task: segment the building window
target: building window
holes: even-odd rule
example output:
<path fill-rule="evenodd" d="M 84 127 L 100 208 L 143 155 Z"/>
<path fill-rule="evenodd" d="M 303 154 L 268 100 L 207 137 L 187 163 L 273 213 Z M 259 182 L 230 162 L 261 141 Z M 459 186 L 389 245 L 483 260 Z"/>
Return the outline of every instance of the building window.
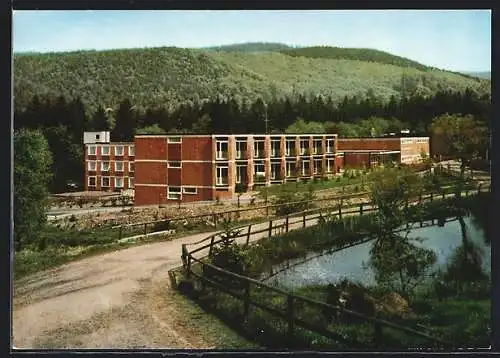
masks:
<path fill-rule="evenodd" d="M 110 147 L 108 146 L 102 146 L 102 150 L 101 155 L 109 155 L 110 153 Z"/>
<path fill-rule="evenodd" d="M 171 161 L 173 162 L 168 162 L 168 168 L 181 168 L 181 162 L 177 161 Z"/>
<path fill-rule="evenodd" d="M 170 143 L 181 143 L 181 137 L 175 136 L 177 137 L 168 137 L 167 142 Z"/>
<path fill-rule="evenodd" d="M 88 186 L 96 186 L 96 178 L 95 176 L 92 176 L 88 177 Z"/>
<path fill-rule="evenodd" d="M 132 145 L 128 147 L 128 155 L 131 156 L 135 156 L 135 146 Z"/>
<path fill-rule="evenodd" d="M 194 195 L 192 194 L 197 194 L 197 188 L 195 187 L 183 187 L 182 190 L 183 194 L 189 194 Z"/>
<path fill-rule="evenodd" d="M 119 172 L 123 172 L 124 168 L 123 162 L 122 161 L 119 161 L 115 162 L 115 171 Z"/>
<path fill-rule="evenodd" d="M 326 153 L 328 153 L 330 154 L 334 152 L 334 139 L 327 139 L 326 142 Z"/>
<path fill-rule="evenodd" d="M 106 161 L 104 161 L 103 163 L 102 161 L 102 166 L 101 171 L 109 171 L 110 167 L 110 162 Z"/>
<path fill-rule="evenodd" d="M 279 157 L 280 155 L 280 140 L 272 140 L 271 143 L 271 156 L 274 157 Z"/>
<path fill-rule="evenodd" d="M 321 154 L 322 152 L 322 139 L 315 139 L 314 141 L 313 154 Z"/>
<path fill-rule="evenodd" d="M 309 140 L 307 139 L 301 139 L 300 142 L 300 154 L 303 155 L 308 155 L 309 153 Z"/>
<path fill-rule="evenodd" d="M 286 155 L 289 156 L 295 156 L 295 140 L 287 140 L 286 143 Z"/>
<path fill-rule="evenodd" d="M 169 186 L 167 190 L 167 196 L 168 200 L 181 200 L 182 196 L 181 191 L 181 187 L 171 187 Z"/>
<path fill-rule="evenodd" d="M 96 149 L 97 147 L 93 145 L 89 146 L 88 147 L 88 155 L 96 155 Z"/>
<path fill-rule="evenodd" d="M 97 165 L 96 161 L 89 161 L 88 164 L 88 170 L 91 171 L 96 171 L 97 169 Z"/>
<path fill-rule="evenodd" d="M 226 141 L 217 141 L 216 144 L 216 159 L 228 159 L 228 142 Z"/>
<path fill-rule="evenodd" d="M 120 145 L 116 146 L 115 147 L 115 156 L 123 156 L 124 154 L 124 146 Z"/>
<path fill-rule="evenodd" d="M 135 168 L 135 166 L 134 162 L 129 162 L 128 165 L 128 171 L 130 172 L 134 172 Z"/>
<path fill-rule="evenodd" d="M 279 163 L 271 163 L 271 179 L 274 180 L 279 180 L 280 178 L 280 174 L 281 164 Z"/>
<path fill-rule="evenodd" d="M 322 165 L 322 161 L 320 158 L 319 160 L 315 160 L 314 162 L 314 166 L 313 171 L 314 169 L 314 174 L 318 174 L 321 173 Z"/>
<path fill-rule="evenodd" d="M 308 160 L 303 160 L 302 163 L 302 176 L 309 176 L 310 174 L 310 164 Z"/>
<path fill-rule="evenodd" d="M 326 164 L 326 172 L 330 173 L 333 172 L 334 168 L 334 159 L 327 159 Z"/>
<path fill-rule="evenodd" d="M 236 141 L 236 159 L 242 159 L 244 158 L 246 154 L 246 150 L 247 144 L 245 141 Z"/>
<path fill-rule="evenodd" d="M 99 140 L 100 139 L 100 135 L 98 134 L 96 134 L 96 140 Z"/>
<path fill-rule="evenodd" d="M 257 141 L 255 142 L 254 143 L 254 157 L 258 158 L 262 158 L 264 155 L 264 141 Z"/>
<path fill-rule="evenodd" d="M 265 167 L 264 163 L 255 163 L 254 166 L 254 175 L 259 176 L 265 176 Z"/>
<path fill-rule="evenodd" d="M 115 179 L 115 187 L 118 188 L 123 188 L 124 186 L 124 182 L 123 178 L 117 177 Z"/>
<path fill-rule="evenodd" d="M 128 187 L 131 188 L 129 189 L 134 188 L 134 179 L 133 177 L 129 177 L 128 182 Z"/>
<path fill-rule="evenodd" d="M 242 183 L 246 177 L 247 166 L 243 165 L 238 165 L 236 168 L 236 183 Z"/>
<path fill-rule="evenodd" d="M 286 162 L 286 177 L 291 177 L 295 175 L 296 167 L 296 163 L 294 162 Z"/>
<path fill-rule="evenodd" d="M 228 183 L 228 167 L 218 166 L 216 168 L 216 185 L 227 185 Z"/>
<path fill-rule="evenodd" d="M 102 177 L 101 180 L 101 186 L 104 187 L 109 187 L 110 185 L 110 177 Z"/>

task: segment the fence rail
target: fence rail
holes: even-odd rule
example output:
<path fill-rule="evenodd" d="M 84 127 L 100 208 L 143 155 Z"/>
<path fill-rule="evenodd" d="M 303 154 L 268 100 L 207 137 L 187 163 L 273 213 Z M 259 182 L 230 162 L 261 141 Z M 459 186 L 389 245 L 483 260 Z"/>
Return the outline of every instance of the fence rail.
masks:
<path fill-rule="evenodd" d="M 242 301 L 243 305 L 243 320 L 248 320 L 250 306 L 254 306 L 268 312 L 272 315 L 287 320 L 288 345 L 293 348 L 293 339 L 296 326 L 316 333 L 324 337 L 359 347 L 362 343 L 350 337 L 345 337 L 322 326 L 306 321 L 295 314 L 298 302 L 323 310 L 328 310 L 344 316 L 360 319 L 373 326 L 373 342 L 382 342 L 384 329 L 394 329 L 432 343 L 433 347 L 448 348 L 453 348 L 454 344 L 408 327 L 332 305 L 289 293 L 284 290 L 268 285 L 263 282 L 222 269 L 207 262 L 206 258 L 211 256 L 214 246 L 223 241 L 222 232 L 218 232 L 200 241 L 182 245 L 182 256 L 183 267 L 187 276 L 196 276 L 204 285 L 209 285 Z M 361 203 L 343 206 L 339 205 L 335 207 L 313 209 L 279 218 L 270 219 L 267 228 L 258 228 L 252 232 L 252 225 L 247 225 L 232 229 L 240 232 L 234 238 L 237 243 L 238 239 L 245 238 L 244 244 L 249 246 L 252 236 L 263 237 L 271 237 L 276 230 L 280 232 L 287 232 L 296 228 L 306 227 L 306 223 L 313 220 L 317 220 L 325 214 L 331 214 L 340 218 L 344 215 L 363 215 L 364 213 L 378 210 L 373 203 Z M 252 287 L 269 291 L 281 296 L 287 304 L 285 310 L 280 310 L 267 303 L 262 303 L 251 298 Z M 411 205 L 428 201 L 443 199 L 457 195 L 455 187 L 450 187 L 438 193 L 432 192 L 420 195 L 407 204 Z M 228 287 L 207 277 L 204 273 L 207 268 L 235 281 L 240 289 Z M 459 196 L 482 193 L 486 189 L 491 190 L 491 186 L 479 184 L 478 188 L 471 190 L 467 188 Z M 194 262 L 201 269 L 201 273 L 192 267 Z M 200 245 L 201 245 L 189 251 L 188 246 Z M 202 255 L 194 256 L 195 252 Z M 205 255 L 200 253 L 205 249 Z M 261 236 L 265 231 L 267 235 Z"/>

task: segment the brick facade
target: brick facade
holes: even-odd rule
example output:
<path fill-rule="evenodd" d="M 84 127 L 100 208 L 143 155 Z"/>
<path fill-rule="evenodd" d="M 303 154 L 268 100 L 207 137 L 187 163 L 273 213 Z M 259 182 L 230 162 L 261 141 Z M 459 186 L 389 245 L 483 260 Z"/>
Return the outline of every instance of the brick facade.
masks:
<path fill-rule="evenodd" d="M 85 191 L 119 191 L 134 188 L 134 182 L 136 169 L 134 161 L 135 157 L 135 145 L 131 142 L 123 143 L 97 143 L 85 144 Z"/>
<path fill-rule="evenodd" d="M 366 167 L 389 161 L 408 163 L 420 160 L 422 151 L 429 153 L 429 138 L 339 138 L 335 134 L 265 135 L 245 135 L 136 135 L 134 143 L 97 143 L 85 144 L 85 190 L 119 191 L 123 189 L 135 189 L 135 205 L 154 205 L 181 202 L 206 201 L 233 197 L 237 183 L 242 183 L 248 190 L 260 186 L 335 175 L 344 167 Z"/>
<path fill-rule="evenodd" d="M 246 188 L 251 189 L 257 186 L 311 178 L 315 176 L 334 175 L 338 169 L 336 158 L 337 135 L 184 135 L 180 136 L 154 135 L 139 135 L 135 137 L 136 151 L 136 166 L 135 205 L 159 204 L 164 203 L 200 201 L 230 198 L 234 196 L 236 183 L 242 183 Z M 293 171 L 287 171 L 287 162 L 293 163 L 295 167 Z M 290 150 L 286 149 L 287 140 L 291 143 Z"/>

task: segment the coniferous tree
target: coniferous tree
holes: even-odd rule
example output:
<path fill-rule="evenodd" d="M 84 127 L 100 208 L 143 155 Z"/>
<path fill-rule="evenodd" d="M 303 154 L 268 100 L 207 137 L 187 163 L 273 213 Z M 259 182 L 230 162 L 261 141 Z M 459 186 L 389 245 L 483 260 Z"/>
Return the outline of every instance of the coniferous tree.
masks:
<path fill-rule="evenodd" d="M 133 141 L 135 130 L 136 123 L 135 120 L 135 115 L 133 110 L 132 105 L 129 99 L 126 99 L 121 102 L 117 112 L 116 113 L 115 126 L 111 133 L 111 141 L 126 142 Z"/>

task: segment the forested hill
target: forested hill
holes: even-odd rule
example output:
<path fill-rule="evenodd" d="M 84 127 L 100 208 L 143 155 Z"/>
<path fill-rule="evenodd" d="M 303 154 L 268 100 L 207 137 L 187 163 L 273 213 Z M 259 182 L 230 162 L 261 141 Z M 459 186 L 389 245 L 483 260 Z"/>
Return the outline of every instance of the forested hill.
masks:
<path fill-rule="evenodd" d="M 203 50 L 219 51 L 230 52 L 275 52 L 288 49 L 292 49 L 292 47 L 285 44 L 277 43 L 255 42 L 257 43 L 247 43 L 226 45 L 209 47 L 203 48 Z"/>
<path fill-rule="evenodd" d="M 390 64 L 402 67 L 410 67 L 425 71 L 433 69 L 432 68 L 406 58 L 398 56 L 396 56 L 386 52 L 373 49 L 357 48 L 346 48 L 322 46 L 316 46 L 314 47 L 310 47 L 290 49 L 281 50 L 282 53 L 292 56 L 302 56 L 314 58 L 319 58 L 340 59 L 362 61 Z"/>
<path fill-rule="evenodd" d="M 373 52 L 368 56 L 366 51 L 330 48 L 329 56 L 324 48 L 280 49 L 274 52 L 223 50 L 213 51 L 172 48 L 151 48 L 145 49 L 95 51 L 82 51 L 66 53 L 32 54 L 14 55 L 14 100 L 15 110 L 23 110 L 35 95 L 42 98 L 63 96 L 67 98 L 80 97 L 89 113 L 101 106 L 115 109 L 123 99 L 128 98 L 137 110 L 144 111 L 148 108 L 162 106 L 173 108 L 188 101 L 196 102 L 219 95 L 239 101 L 252 101 L 259 97 L 269 101 L 272 97 L 290 96 L 297 94 L 330 96 L 335 103 L 347 96 L 364 96 L 369 93 L 387 101 L 391 95 L 433 94 L 440 90 L 464 91 L 467 87 L 480 94 L 491 93 L 491 81 L 427 68 L 411 64 L 389 54 Z"/>

